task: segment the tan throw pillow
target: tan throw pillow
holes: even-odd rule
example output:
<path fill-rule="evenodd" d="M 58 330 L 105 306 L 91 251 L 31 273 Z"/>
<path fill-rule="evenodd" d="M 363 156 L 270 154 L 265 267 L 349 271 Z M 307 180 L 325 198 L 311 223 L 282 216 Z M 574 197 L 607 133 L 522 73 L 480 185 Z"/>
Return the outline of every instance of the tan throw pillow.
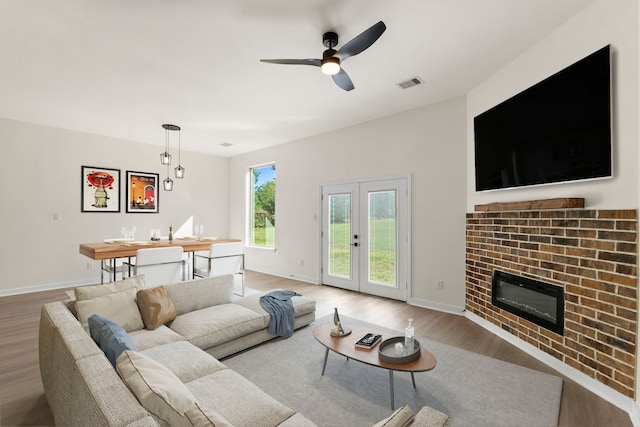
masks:
<path fill-rule="evenodd" d="M 194 395 L 190 391 L 172 372 L 163 365 L 143 354 L 126 349 L 116 360 L 116 369 L 122 379 L 143 406 L 156 417 L 172 427 L 189 426 L 207 426 L 224 427 L 231 426 L 225 418 L 211 410 L 203 410 L 197 402 Z"/>
<path fill-rule="evenodd" d="M 145 288 L 144 275 L 138 275 L 119 281 L 103 284 L 84 286 L 75 288 L 75 299 L 78 301 L 91 299 L 123 290 L 132 288 L 143 289 Z"/>
<path fill-rule="evenodd" d="M 398 409 L 389 417 L 385 419 L 374 425 L 374 427 L 405 427 L 409 426 L 413 423 L 414 419 L 414 414 L 410 407 L 406 404 Z"/>
<path fill-rule="evenodd" d="M 176 311 L 172 301 L 164 286 L 159 286 L 152 289 L 145 289 L 137 291 L 137 302 L 145 327 L 151 331 L 166 323 L 176 318 Z"/>
<path fill-rule="evenodd" d="M 128 332 L 140 330 L 144 328 L 144 324 L 140 312 L 136 303 L 136 288 L 131 288 L 87 300 L 77 301 L 76 304 L 78 319 L 87 332 L 89 331 L 88 326 L 88 319 L 92 314 L 97 314 L 109 319 L 123 327 Z"/>

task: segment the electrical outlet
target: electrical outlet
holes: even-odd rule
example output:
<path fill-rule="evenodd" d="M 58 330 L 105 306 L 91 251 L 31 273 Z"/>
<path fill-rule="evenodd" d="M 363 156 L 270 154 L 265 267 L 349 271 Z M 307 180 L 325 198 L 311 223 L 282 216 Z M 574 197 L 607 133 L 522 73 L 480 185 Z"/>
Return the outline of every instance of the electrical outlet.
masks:
<path fill-rule="evenodd" d="M 444 282 L 443 280 L 440 280 L 436 281 L 436 289 L 441 290 L 445 289 L 444 288 Z"/>
<path fill-rule="evenodd" d="M 56 221 L 61 221 L 61 213 L 56 212 L 54 213 L 53 214 L 53 220 Z"/>
<path fill-rule="evenodd" d="M 86 265 L 87 270 L 92 270 L 93 268 L 93 263 L 91 262 L 87 262 Z"/>
<path fill-rule="evenodd" d="M 302 258 L 300 261 L 300 266 L 303 267 L 304 265 L 304 261 Z"/>

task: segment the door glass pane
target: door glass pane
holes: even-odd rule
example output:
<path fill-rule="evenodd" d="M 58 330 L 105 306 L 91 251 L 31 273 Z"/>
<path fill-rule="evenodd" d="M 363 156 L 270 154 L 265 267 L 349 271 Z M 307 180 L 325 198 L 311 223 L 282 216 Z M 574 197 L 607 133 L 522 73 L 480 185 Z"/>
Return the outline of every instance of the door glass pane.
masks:
<path fill-rule="evenodd" d="M 328 238 L 329 248 L 329 274 L 349 278 L 351 277 L 351 252 L 350 247 L 351 225 L 351 193 L 333 194 L 329 196 L 329 234 Z"/>
<path fill-rule="evenodd" d="M 368 215 L 369 245 L 368 250 L 369 264 L 369 282 L 396 287 L 396 256 L 397 252 L 396 243 L 396 190 L 388 191 L 370 192 L 368 195 Z"/>

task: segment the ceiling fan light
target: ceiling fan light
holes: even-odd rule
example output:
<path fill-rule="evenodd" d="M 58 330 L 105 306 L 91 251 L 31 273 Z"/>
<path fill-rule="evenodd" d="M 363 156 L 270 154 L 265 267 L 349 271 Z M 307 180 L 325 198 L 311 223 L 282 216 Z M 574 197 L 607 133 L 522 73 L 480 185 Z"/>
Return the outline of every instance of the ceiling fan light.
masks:
<path fill-rule="evenodd" d="M 340 60 L 336 57 L 329 57 L 323 59 L 321 65 L 321 69 L 323 73 L 329 75 L 333 75 L 337 74 L 340 70 Z"/>

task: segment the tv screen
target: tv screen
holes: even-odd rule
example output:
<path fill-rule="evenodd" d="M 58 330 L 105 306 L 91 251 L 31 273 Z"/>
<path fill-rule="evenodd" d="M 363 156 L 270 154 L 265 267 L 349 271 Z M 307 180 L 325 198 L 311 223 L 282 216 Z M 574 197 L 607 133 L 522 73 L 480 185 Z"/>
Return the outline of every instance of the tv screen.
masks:
<path fill-rule="evenodd" d="M 612 175 L 611 119 L 610 46 L 599 50 L 474 118 L 476 191 L 480 191 L 608 177 Z"/>

